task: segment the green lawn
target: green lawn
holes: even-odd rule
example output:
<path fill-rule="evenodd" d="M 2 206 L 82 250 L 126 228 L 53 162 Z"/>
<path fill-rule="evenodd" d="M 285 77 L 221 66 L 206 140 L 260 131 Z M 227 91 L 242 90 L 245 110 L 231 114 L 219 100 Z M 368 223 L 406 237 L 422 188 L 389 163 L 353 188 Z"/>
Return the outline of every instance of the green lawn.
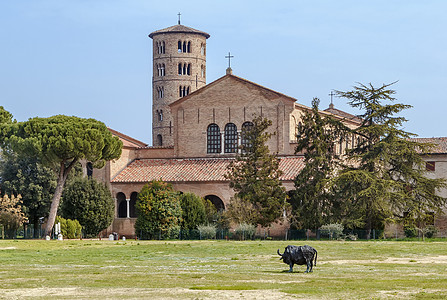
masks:
<path fill-rule="evenodd" d="M 294 273 L 286 273 L 288 266 L 281 262 L 276 252 L 277 247 L 282 252 L 287 244 L 304 245 L 303 241 L 286 242 L 272 241 L 124 241 L 42 241 L 0 241 L 0 298 L 15 299 L 29 298 L 86 299 L 136 299 L 208 299 L 289 299 L 293 298 L 316 299 L 388 299 L 393 298 L 412 299 L 447 299 L 447 242 L 395 242 L 391 241 L 369 242 L 311 241 L 307 243 L 318 250 L 318 261 L 313 273 L 304 274 L 305 266 L 295 266 Z"/>

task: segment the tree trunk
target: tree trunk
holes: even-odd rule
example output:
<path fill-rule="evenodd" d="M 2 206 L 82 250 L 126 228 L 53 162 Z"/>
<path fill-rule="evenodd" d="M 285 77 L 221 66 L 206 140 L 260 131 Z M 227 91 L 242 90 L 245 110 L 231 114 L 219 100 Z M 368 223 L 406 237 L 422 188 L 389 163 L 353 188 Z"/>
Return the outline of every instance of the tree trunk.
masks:
<path fill-rule="evenodd" d="M 53 196 L 49 215 L 44 233 L 44 237 L 50 234 L 53 228 L 55 221 L 60 201 L 65 183 L 69 172 L 77 161 L 75 158 L 69 165 L 68 167 L 65 167 L 65 161 L 60 162 L 60 168 L 59 175 L 55 192 Z"/>

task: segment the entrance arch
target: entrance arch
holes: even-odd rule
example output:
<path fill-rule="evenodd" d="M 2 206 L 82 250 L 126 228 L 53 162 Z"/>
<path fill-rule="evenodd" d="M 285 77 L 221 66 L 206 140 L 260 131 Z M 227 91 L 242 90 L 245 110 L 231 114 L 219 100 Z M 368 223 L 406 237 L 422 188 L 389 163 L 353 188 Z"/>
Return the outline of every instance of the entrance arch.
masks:
<path fill-rule="evenodd" d="M 221 211 L 225 210 L 225 206 L 223 202 L 218 196 L 214 195 L 208 195 L 203 198 L 210 201 L 211 201 L 215 207 L 216 207 L 217 211 Z"/>
<path fill-rule="evenodd" d="M 127 216 L 127 203 L 125 194 L 121 192 L 119 192 L 116 197 L 117 201 L 118 211 L 118 218 L 126 218 Z"/>
<path fill-rule="evenodd" d="M 130 197 L 129 209 L 130 211 L 130 218 L 137 218 L 136 206 L 135 208 L 135 206 L 138 194 L 137 192 L 133 192 Z"/>

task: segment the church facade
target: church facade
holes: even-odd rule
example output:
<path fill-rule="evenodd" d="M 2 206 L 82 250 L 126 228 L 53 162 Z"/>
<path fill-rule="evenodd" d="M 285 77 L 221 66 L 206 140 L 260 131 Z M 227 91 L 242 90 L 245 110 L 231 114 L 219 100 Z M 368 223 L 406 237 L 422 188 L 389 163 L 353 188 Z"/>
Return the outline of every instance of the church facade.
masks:
<path fill-rule="evenodd" d="M 184 192 L 192 192 L 211 201 L 219 209 L 225 209 L 234 193 L 224 176 L 228 165 L 234 158 L 239 150 L 238 146 L 245 142 L 240 131 L 246 126 L 251 126 L 251 120 L 256 116 L 264 116 L 273 122 L 269 130 L 274 134 L 268 143 L 270 151 L 277 153 L 280 159 L 280 168 L 283 172 L 281 179 L 287 190 L 294 189 L 293 180 L 303 167 L 304 155 L 295 153 L 297 127 L 300 123 L 303 112 L 311 109 L 293 98 L 234 75 L 229 67 L 224 76 L 206 85 L 206 42 L 210 34 L 179 24 L 152 33 L 148 36 L 152 39 L 153 49 L 152 110 L 152 130 L 153 146 L 149 146 L 144 143 L 111 129 L 112 133 L 123 141 L 123 151 L 120 158 L 108 164 L 94 175 L 108 184 L 116 201 L 115 219 L 107 232 L 117 232 L 121 235 L 135 236 L 134 226 L 136 218 L 135 204 L 138 193 L 145 184 L 152 180 L 161 180 L 171 183 L 176 190 Z M 343 121 L 347 126 L 355 127 L 360 123 L 356 117 L 332 107 L 320 113 L 330 115 Z M 357 143 L 354 137 L 348 137 L 338 144 L 336 151 L 341 152 Z"/>

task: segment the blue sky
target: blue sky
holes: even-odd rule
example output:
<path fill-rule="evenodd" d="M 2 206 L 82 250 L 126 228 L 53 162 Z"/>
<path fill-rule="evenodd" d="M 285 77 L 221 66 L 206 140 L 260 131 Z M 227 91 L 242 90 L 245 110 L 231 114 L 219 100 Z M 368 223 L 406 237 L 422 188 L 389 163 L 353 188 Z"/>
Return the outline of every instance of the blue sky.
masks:
<path fill-rule="evenodd" d="M 232 65 L 234 74 L 295 98 L 302 104 L 310 106 L 313 97 L 321 98 L 320 109 L 329 106 L 331 90 L 350 90 L 357 82 L 377 85 L 398 81 L 394 86 L 398 102 L 413 105 L 403 114 L 409 120 L 403 128 L 422 137 L 446 136 L 447 89 L 447 0 L 392 0 L 361 1 L 355 0 L 227 1 L 59 0 L 0 0 L 0 105 L 12 113 L 19 122 L 35 116 L 44 117 L 61 114 L 95 118 L 114 129 L 151 144 L 151 109 L 152 45 L 148 33 L 177 24 L 177 12 L 182 14 L 182 24 L 211 34 L 207 48 L 207 83 L 224 76 L 228 61 L 224 58 L 230 50 L 233 56 Z M 333 99 L 337 108 L 356 114 L 342 99 Z"/>

